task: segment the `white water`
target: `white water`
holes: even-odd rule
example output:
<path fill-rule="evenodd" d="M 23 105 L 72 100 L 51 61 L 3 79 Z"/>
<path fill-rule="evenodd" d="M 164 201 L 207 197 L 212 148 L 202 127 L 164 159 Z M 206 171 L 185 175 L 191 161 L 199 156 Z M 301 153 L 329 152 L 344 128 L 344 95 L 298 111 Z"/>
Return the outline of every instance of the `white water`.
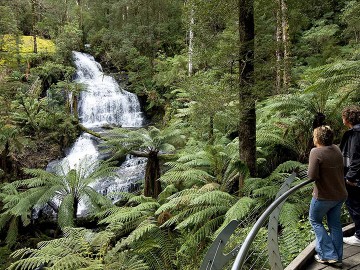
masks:
<path fill-rule="evenodd" d="M 74 60 L 77 67 L 77 77 L 75 81 L 82 84 L 86 87 L 86 91 L 82 91 L 79 103 L 79 114 L 80 120 L 85 127 L 90 128 L 100 127 L 107 124 L 126 127 L 138 127 L 142 125 L 143 120 L 140 109 L 140 105 L 136 96 L 135 95 L 120 88 L 115 79 L 103 73 L 100 64 L 96 62 L 92 56 L 82 53 L 74 52 Z"/>
<path fill-rule="evenodd" d="M 139 127 L 144 123 L 137 96 L 120 88 L 116 80 L 111 77 L 104 74 L 100 65 L 90 55 L 78 52 L 73 52 L 74 62 L 77 68 L 75 81 L 84 85 L 85 89 L 81 92 L 79 102 L 79 117 L 81 124 L 90 129 L 97 129 L 98 133 L 100 128 L 107 125 L 127 127 Z M 96 164 L 99 160 L 100 154 L 98 150 L 96 141 L 92 135 L 84 133 L 77 140 L 74 144 L 66 157 L 57 164 L 57 173 L 65 174 L 72 169 L 83 170 L 88 167 L 87 175 L 96 168 Z M 143 177 L 144 165 L 144 158 L 128 158 L 120 167 L 118 173 L 118 177 L 109 179 L 102 179 L 92 185 L 99 193 L 106 194 L 110 192 L 125 191 L 135 182 Z M 86 208 L 86 202 L 81 202 L 77 214 L 80 215 Z"/>

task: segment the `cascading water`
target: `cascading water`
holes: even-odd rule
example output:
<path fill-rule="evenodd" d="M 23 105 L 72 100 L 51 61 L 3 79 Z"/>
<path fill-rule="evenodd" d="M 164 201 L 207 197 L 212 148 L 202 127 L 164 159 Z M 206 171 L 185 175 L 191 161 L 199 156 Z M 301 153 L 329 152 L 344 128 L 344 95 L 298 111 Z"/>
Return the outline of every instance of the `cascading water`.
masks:
<path fill-rule="evenodd" d="M 74 52 L 74 59 L 77 70 L 77 77 L 75 81 L 84 85 L 86 90 L 81 93 L 79 104 L 79 114 L 80 120 L 85 127 L 90 128 L 96 128 L 108 124 L 126 127 L 138 127 L 142 125 L 143 119 L 141 114 L 140 107 L 137 97 L 133 94 L 121 89 L 115 79 L 103 74 L 100 64 L 96 62 L 92 56 L 78 52 Z"/>
<path fill-rule="evenodd" d="M 95 61 L 93 57 L 87 54 L 78 52 L 73 52 L 74 62 L 77 68 L 75 81 L 84 85 L 85 89 L 81 92 L 79 102 L 79 120 L 83 126 L 101 133 L 101 128 L 107 125 L 127 127 L 140 127 L 143 123 L 143 119 L 139 103 L 137 96 L 120 88 L 115 79 L 103 73 L 100 64 Z M 55 164 L 50 165 L 53 168 L 57 168 L 57 173 L 66 173 L 72 169 L 80 169 L 79 166 L 84 167 L 84 164 L 93 164 L 100 159 L 100 154 L 97 147 L 96 139 L 91 135 L 84 133 L 78 138 L 66 157 Z M 92 186 L 100 193 L 105 194 L 116 191 L 125 191 L 136 181 L 143 178 L 144 164 L 144 158 L 133 158 L 128 156 L 119 169 L 117 178 L 103 179 Z M 86 206 L 80 203 L 78 211 L 79 216 L 86 207 Z M 88 168 L 94 168 L 94 166 L 88 166 Z"/>

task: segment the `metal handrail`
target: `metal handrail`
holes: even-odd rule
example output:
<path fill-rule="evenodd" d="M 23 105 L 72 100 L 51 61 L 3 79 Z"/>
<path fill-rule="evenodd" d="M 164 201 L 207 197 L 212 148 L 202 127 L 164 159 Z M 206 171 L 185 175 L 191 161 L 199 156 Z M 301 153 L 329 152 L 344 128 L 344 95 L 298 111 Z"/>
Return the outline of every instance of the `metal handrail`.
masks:
<path fill-rule="evenodd" d="M 240 270 L 244 263 L 251 244 L 259 231 L 267 219 L 276 208 L 289 197 L 289 196 L 302 187 L 310 183 L 314 182 L 314 180 L 307 180 L 295 186 L 284 193 L 280 196 L 267 208 L 254 225 L 242 244 L 240 249 L 236 257 L 231 270 Z"/>

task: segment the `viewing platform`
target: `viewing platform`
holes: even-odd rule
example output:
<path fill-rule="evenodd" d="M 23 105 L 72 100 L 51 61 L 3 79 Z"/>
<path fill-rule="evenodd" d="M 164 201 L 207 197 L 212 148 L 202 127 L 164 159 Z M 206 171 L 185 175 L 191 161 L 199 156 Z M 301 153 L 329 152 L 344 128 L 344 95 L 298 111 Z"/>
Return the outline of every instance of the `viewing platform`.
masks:
<path fill-rule="evenodd" d="M 324 269 L 322 270 L 338 269 L 342 269 L 346 270 L 349 269 L 356 270 L 360 270 L 360 246 L 355 246 L 344 244 L 344 248 L 343 263 L 342 267 L 337 267 L 316 262 L 314 259 L 315 251 L 315 242 L 312 242 L 307 248 L 302 251 L 296 259 L 285 268 L 285 270 L 317 270 Z M 354 225 L 352 224 L 343 228 L 343 232 L 345 236 L 351 236 L 354 231 Z"/>
<path fill-rule="evenodd" d="M 319 263 L 314 260 L 315 250 L 315 242 L 314 237 L 307 242 L 308 244 L 292 262 L 286 263 L 282 260 L 279 245 L 279 216 L 283 205 L 287 198 L 299 190 L 313 182 L 312 180 L 306 180 L 295 185 L 291 185 L 297 174 L 294 171 L 284 182 L 274 200 L 260 215 L 256 217 L 256 221 L 243 240 L 229 252 L 224 250 L 229 239 L 239 227 L 240 221 L 236 220 L 232 220 L 221 232 L 213 242 L 205 256 L 202 264 L 199 270 L 218 270 L 227 269 L 236 270 L 248 269 L 259 270 L 292 270 L 345 269 L 360 270 L 360 246 L 353 246 L 344 244 L 343 262 L 341 266 L 330 265 Z M 352 236 L 355 230 L 354 224 L 345 225 L 343 228 L 343 234 L 345 237 Z M 294 239 L 290 241 L 301 241 L 301 239 Z M 258 234 L 259 230 L 263 232 Z M 256 241 L 255 237 L 259 237 Z M 265 230 L 268 233 L 264 234 Z M 293 242 L 294 246 L 297 243 Z"/>

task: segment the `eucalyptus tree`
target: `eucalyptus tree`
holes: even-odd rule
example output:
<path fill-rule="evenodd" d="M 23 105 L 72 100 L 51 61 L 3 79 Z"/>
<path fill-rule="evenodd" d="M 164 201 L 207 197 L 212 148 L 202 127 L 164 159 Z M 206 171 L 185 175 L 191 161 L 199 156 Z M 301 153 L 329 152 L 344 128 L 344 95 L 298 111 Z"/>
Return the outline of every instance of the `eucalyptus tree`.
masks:
<path fill-rule="evenodd" d="M 185 138 L 179 126 L 174 124 L 163 129 L 159 129 L 153 126 L 146 128 L 142 128 L 135 130 L 131 130 L 123 128 L 118 128 L 111 131 L 105 138 L 104 144 L 109 151 L 116 157 L 122 156 L 125 154 L 130 154 L 139 157 L 145 157 L 147 160 L 145 171 L 145 176 L 144 195 L 156 198 L 161 191 L 161 184 L 159 180 L 161 175 L 160 160 L 173 157 L 176 153 L 176 147 L 182 144 Z"/>
<path fill-rule="evenodd" d="M 256 173 L 256 121 L 255 98 L 253 91 L 254 85 L 254 38 L 255 34 L 254 30 L 254 4 L 253 0 L 239 0 L 238 4 L 239 12 L 239 41 L 240 45 L 239 54 L 239 104 L 240 108 L 239 115 L 239 152 L 240 158 L 249 168 L 250 175 L 254 176 Z M 239 181 L 239 191 L 243 187 L 244 176 L 240 176 Z"/>

